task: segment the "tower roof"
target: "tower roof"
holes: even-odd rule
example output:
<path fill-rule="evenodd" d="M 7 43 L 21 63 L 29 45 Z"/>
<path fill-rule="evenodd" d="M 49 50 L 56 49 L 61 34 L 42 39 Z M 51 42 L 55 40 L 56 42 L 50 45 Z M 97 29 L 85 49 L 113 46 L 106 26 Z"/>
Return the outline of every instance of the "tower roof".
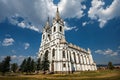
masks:
<path fill-rule="evenodd" d="M 45 26 L 45 29 L 49 29 L 50 27 L 49 20 L 49 16 Z"/>
<path fill-rule="evenodd" d="M 67 40 L 66 42 L 65 38 L 62 38 L 60 42 L 62 44 L 67 44 Z"/>
<path fill-rule="evenodd" d="M 60 20 L 59 10 L 57 6 L 56 16 L 55 19 L 58 20 Z"/>

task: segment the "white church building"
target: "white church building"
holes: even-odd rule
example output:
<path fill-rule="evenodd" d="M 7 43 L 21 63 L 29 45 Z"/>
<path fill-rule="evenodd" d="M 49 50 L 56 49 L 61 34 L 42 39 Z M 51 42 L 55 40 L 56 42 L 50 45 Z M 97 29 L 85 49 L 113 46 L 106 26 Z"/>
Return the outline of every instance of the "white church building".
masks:
<path fill-rule="evenodd" d="M 61 18 L 59 14 L 58 7 L 56 13 L 56 14 L 54 18 L 53 19 L 52 26 L 50 26 L 49 21 L 47 21 L 45 27 L 44 26 L 41 40 L 41 44 L 39 49 L 38 58 L 39 56 L 42 60 L 44 56 L 48 57 L 48 59 L 50 63 L 49 71 L 51 72 L 58 73 L 70 73 L 76 71 L 92 71 L 97 70 L 96 65 L 96 64 L 93 60 L 92 56 L 91 51 L 90 49 L 86 50 L 75 45 L 71 43 L 68 43 L 65 38 L 64 23 L 64 22 Z"/>

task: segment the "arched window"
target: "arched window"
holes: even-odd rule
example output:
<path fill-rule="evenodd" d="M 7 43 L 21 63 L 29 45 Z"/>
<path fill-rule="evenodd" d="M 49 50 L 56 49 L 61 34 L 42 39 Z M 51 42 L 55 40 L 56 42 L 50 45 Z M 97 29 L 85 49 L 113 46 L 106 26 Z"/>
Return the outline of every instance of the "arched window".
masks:
<path fill-rule="evenodd" d="M 53 29 L 54 33 L 56 31 L 56 27 L 54 25 L 54 31 Z"/>
<path fill-rule="evenodd" d="M 60 32 L 62 32 L 62 26 L 60 26 Z"/>
<path fill-rule="evenodd" d="M 62 55 L 63 53 L 63 58 L 65 58 L 65 51 L 63 51 L 63 52 Z"/>
<path fill-rule="evenodd" d="M 76 64 L 76 59 L 75 52 L 73 53 L 74 57 L 74 61 Z"/>
<path fill-rule="evenodd" d="M 52 52 L 52 57 L 56 56 L 55 55 L 55 49 L 53 49 Z"/>

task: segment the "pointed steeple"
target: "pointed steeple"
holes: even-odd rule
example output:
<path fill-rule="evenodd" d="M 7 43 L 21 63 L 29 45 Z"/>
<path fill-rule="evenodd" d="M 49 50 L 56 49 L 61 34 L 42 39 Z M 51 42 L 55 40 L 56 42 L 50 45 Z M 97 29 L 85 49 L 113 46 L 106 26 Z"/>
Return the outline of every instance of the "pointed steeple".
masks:
<path fill-rule="evenodd" d="M 55 19 L 58 20 L 60 20 L 59 10 L 57 6 L 56 16 Z"/>
<path fill-rule="evenodd" d="M 60 16 L 58 6 L 57 9 L 55 17 L 53 19 L 53 24 L 57 22 L 58 23 L 62 25 L 64 25 L 64 21 L 62 20 Z"/>
<path fill-rule="evenodd" d="M 45 29 L 49 29 L 50 27 L 49 20 L 49 16 L 45 26 Z"/>

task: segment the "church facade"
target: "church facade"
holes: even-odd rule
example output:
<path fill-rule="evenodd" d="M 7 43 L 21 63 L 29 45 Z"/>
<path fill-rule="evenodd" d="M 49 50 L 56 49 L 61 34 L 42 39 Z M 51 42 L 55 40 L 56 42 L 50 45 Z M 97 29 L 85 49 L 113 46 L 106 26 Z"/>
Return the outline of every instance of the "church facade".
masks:
<path fill-rule="evenodd" d="M 92 55 L 90 49 L 86 50 L 77 46 L 72 44 L 73 43 L 68 43 L 65 38 L 64 26 L 64 22 L 61 18 L 59 14 L 58 7 L 57 9 L 55 18 L 53 18 L 52 26 L 50 26 L 49 21 L 49 19 L 46 23 L 45 28 L 44 26 L 41 40 L 41 44 L 39 50 L 38 57 L 40 57 L 42 61 L 44 56 L 46 56 L 48 59 L 50 63 L 49 71 L 51 72 L 58 73 L 64 73 L 68 72 L 68 73 L 76 71 L 89 71 L 87 70 L 92 71 L 97 70 L 96 65 L 96 64 L 93 60 Z"/>

